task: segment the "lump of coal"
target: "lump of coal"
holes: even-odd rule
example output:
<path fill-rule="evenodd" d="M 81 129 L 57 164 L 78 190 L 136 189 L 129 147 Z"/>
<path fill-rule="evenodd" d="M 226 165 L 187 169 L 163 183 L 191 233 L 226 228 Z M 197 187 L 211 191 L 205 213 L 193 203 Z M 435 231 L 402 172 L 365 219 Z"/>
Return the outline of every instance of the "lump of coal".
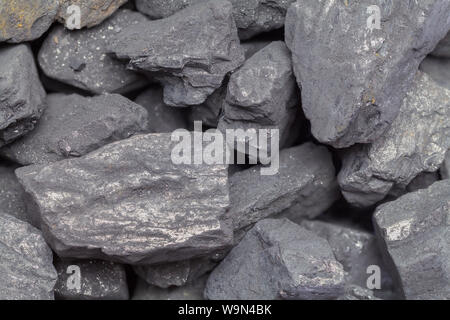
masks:
<path fill-rule="evenodd" d="M 57 275 L 56 271 L 52 263 L 52 252 L 45 242 L 40 231 L 36 229 L 27 223 L 19 220 L 12 216 L 0 213 L 0 300 L 53 300 L 54 296 L 53 289 L 56 281 Z"/>
<path fill-rule="evenodd" d="M 422 63 L 420 67 L 421 70 L 426 73 L 435 81 L 440 85 L 450 90 L 450 59 L 443 59 L 431 57 L 427 57 Z"/>
<path fill-rule="evenodd" d="M 208 276 L 203 276 L 195 281 L 184 286 L 180 287 L 165 288 L 161 288 L 147 284 L 145 281 L 141 280 L 138 281 L 132 300 L 203 300 L 203 293 L 206 283 Z"/>
<path fill-rule="evenodd" d="M 372 205 L 383 199 L 395 185 L 405 188 L 420 172 L 433 172 L 438 170 L 450 145 L 450 91 L 440 86 L 425 74 L 418 72 L 414 84 L 404 101 L 399 114 L 389 130 L 372 145 L 357 146 L 344 153 L 343 166 L 338 178 L 343 194 L 347 201 L 356 206 L 363 207 Z"/>
<path fill-rule="evenodd" d="M 336 261 L 328 242 L 305 229 L 286 219 L 267 219 L 259 222 L 248 232 L 244 238 L 229 254 L 211 274 L 208 280 L 205 291 L 205 297 L 212 300 L 221 299 L 227 300 L 272 299 L 331 299 L 336 298 L 343 293 L 344 279 L 344 271 L 342 265 Z"/>
<path fill-rule="evenodd" d="M 9 41 L 7 42 L 18 43 L 33 40 L 38 38 L 46 31 L 47 31 L 53 22 L 59 7 L 59 0 L 6 0 L 4 1 L 0 1 L 0 42 Z"/>
<path fill-rule="evenodd" d="M 56 299 L 65 300 L 129 300 L 129 295 L 125 267 L 123 265 L 105 261 L 97 260 L 58 259 L 55 264 L 58 275 L 58 279 L 55 286 L 55 295 Z"/>
<path fill-rule="evenodd" d="M 441 40 L 435 49 L 431 54 L 431 55 L 442 58 L 450 58 L 450 31 L 443 40 Z"/>
<path fill-rule="evenodd" d="M 126 9 L 120 10 L 109 19 L 95 28 L 72 31 L 66 29 L 62 26 L 56 26 L 49 34 L 41 47 L 38 57 L 39 65 L 47 76 L 78 88 L 97 94 L 108 92 L 123 93 L 146 85 L 147 81 L 145 77 L 133 71 L 126 69 L 126 64 L 111 57 L 106 54 L 106 47 L 112 37 L 116 35 L 122 28 L 148 20 L 143 15 Z"/>
<path fill-rule="evenodd" d="M 30 197 L 31 202 L 41 219 L 41 227 L 48 242 L 60 257 L 103 259 L 132 264 L 153 264 L 180 261 L 203 256 L 229 247 L 233 241 L 231 227 L 224 215 L 229 204 L 227 165 L 216 165 L 174 164 L 171 155 L 178 143 L 171 141 L 171 134 L 140 135 L 107 145 L 82 157 L 64 160 L 47 165 L 34 165 L 17 169 L 16 174 Z"/>
<path fill-rule="evenodd" d="M 338 1 L 299 0 L 289 8 L 286 20 L 286 42 L 292 52 L 295 73 L 299 84 L 302 89 L 302 104 L 306 116 L 311 122 L 313 135 L 321 142 L 329 144 L 337 148 L 347 147 L 357 143 L 371 143 L 383 134 L 396 117 L 403 99 L 410 88 L 420 63 L 434 48 L 450 29 L 450 20 L 448 16 L 450 5 L 449 0 L 405 1 L 384 1 L 378 0 Z M 374 29 L 367 27 L 367 8 L 377 4 L 381 12 L 381 29 Z"/>
<path fill-rule="evenodd" d="M 395 201 L 384 204 L 377 208 L 374 217 L 374 223 L 376 227 L 376 233 L 386 259 L 392 269 L 392 274 L 396 277 L 397 285 L 401 288 L 406 299 L 450 299 L 450 281 L 448 276 L 450 272 L 450 227 L 449 220 L 450 188 L 450 180 L 445 180 L 436 183 L 426 189 L 404 195 Z"/>
<path fill-rule="evenodd" d="M 46 94 L 39 79 L 37 70 L 30 46 L 21 44 L 0 48 L 0 148 L 32 130 L 46 106 L 45 101 Z"/>
<path fill-rule="evenodd" d="M 22 187 L 18 181 L 14 173 L 15 167 L 13 166 L 0 165 L 0 210 L 1 214 L 8 214 L 13 216 L 21 220 L 29 222 L 27 217 L 27 213 L 26 206 L 24 200 L 25 193 Z"/>
<path fill-rule="evenodd" d="M 78 6 L 80 17 L 80 25 L 74 28 L 79 29 L 85 27 L 89 28 L 99 24 L 111 15 L 123 4 L 127 2 L 127 0 L 60 0 L 60 7 L 57 16 L 57 20 L 64 24 L 67 29 L 72 29 L 73 19 L 73 15 L 79 12 L 73 11 L 73 6 Z"/>
<path fill-rule="evenodd" d="M 147 128 L 147 113 L 145 109 L 124 97 L 117 94 L 106 94 L 94 97 L 85 97 L 75 94 L 70 95 L 56 94 L 50 94 L 47 99 L 48 107 L 34 130 L 24 137 L 5 147 L 0 150 L 1 155 L 23 165 L 36 164 L 45 164 L 71 157 L 79 157 L 100 147 L 111 142 L 127 138 L 135 134 L 145 132 Z"/>
<path fill-rule="evenodd" d="M 240 45 L 235 24 L 232 15 L 232 6 L 228 1 L 219 0 L 206 2 L 191 6 L 167 18 L 160 20 L 143 22 L 129 26 L 116 35 L 109 48 L 118 58 L 128 60 L 130 68 L 146 71 L 152 77 L 159 80 L 164 86 L 164 100 L 166 104 L 173 106 L 199 105 L 221 85 L 226 75 L 240 66 L 244 61 L 244 52 Z"/>

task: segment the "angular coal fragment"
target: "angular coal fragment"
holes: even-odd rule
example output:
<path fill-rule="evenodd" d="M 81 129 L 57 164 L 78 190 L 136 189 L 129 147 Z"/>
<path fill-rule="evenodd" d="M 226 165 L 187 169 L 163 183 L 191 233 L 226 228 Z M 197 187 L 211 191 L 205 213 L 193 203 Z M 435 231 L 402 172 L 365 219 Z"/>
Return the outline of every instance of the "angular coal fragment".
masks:
<path fill-rule="evenodd" d="M 361 207 L 370 206 L 383 199 L 395 185 L 404 188 L 421 172 L 433 172 L 438 170 L 450 145 L 450 91 L 438 85 L 428 75 L 418 72 L 414 84 L 403 102 L 399 115 L 388 131 L 373 144 L 364 146 L 357 146 L 345 152 L 343 160 L 343 167 L 337 178 L 344 196 L 351 204 Z"/>
<path fill-rule="evenodd" d="M 49 34 L 41 47 L 38 57 L 39 65 L 47 76 L 78 88 L 97 94 L 108 92 L 125 93 L 143 86 L 148 82 L 144 76 L 126 68 L 126 64 L 113 58 L 106 54 L 106 47 L 110 40 L 114 36 L 124 28 L 148 20 L 141 14 L 124 9 L 120 10 L 109 19 L 95 28 L 74 31 L 68 30 L 61 26 L 56 26 Z"/>
<path fill-rule="evenodd" d="M 40 231 L 36 229 L 27 223 L 19 220 L 12 216 L 0 213 L 0 300 L 53 300 L 54 296 L 53 289 L 56 281 L 57 275 L 56 271 L 52 263 L 52 252 L 45 242 Z"/>
<path fill-rule="evenodd" d="M 124 265 L 106 261 L 96 260 L 58 259 L 55 264 L 58 275 L 58 279 L 55 286 L 55 295 L 56 299 L 65 300 L 129 300 L 129 295 L 126 274 Z"/>
<path fill-rule="evenodd" d="M 445 38 L 440 41 L 435 49 L 431 54 L 432 55 L 436 57 L 445 58 L 450 58 L 450 31 L 446 36 Z"/>
<path fill-rule="evenodd" d="M 333 253 L 327 241 L 286 219 L 267 219 L 259 222 L 249 231 L 243 239 L 211 274 L 208 280 L 205 291 L 205 297 L 212 300 L 221 299 L 229 300 L 268 299 L 331 299 L 336 298 L 343 293 L 344 285 L 344 271 L 342 265 L 334 259 Z"/>
<path fill-rule="evenodd" d="M 444 180 L 434 184 L 427 189 L 420 190 L 416 192 L 407 194 L 392 202 L 386 203 L 377 208 L 374 217 L 377 237 L 382 248 L 385 256 L 396 277 L 397 285 L 401 288 L 406 299 L 450 299 L 450 265 L 449 261 L 450 253 L 449 205 L 450 201 L 450 180 Z"/>
<path fill-rule="evenodd" d="M 31 1 L 27 0 L 6 0 L 0 2 L 0 42 L 8 41 L 6 42 L 17 43 L 33 40 L 39 38 L 52 24 L 59 8 L 59 0 L 35 0 Z"/>
<path fill-rule="evenodd" d="M 449 0 L 403 1 L 362 0 L 358 1 L 331 1 L 299 0 L 289 8 L 286 20 L 286 42 L 292 52 L 295 73 L 299 84 L 302 89 L 302 104 L 306 116 L 311 122 L 313 135 L 321 142 L 340 148 L 348 147 L 357 143 L 372 143 L 387 130 L 398 114 L 401 103 L 411 86 L 420 63 L 434 48 L 450 29 L 450 22 L 448 15 L 450 4 Z M 381 22 L 380 30 L 367 25 L 371 15 L 366 12 L 376 4 L 380 10 Z"/>
<path fill-rule="evenodd" d="M 57 16 L 57 20 L 65 25 L 65 27 L 71 29 L 72 19 L 70 18 L 74 15 L 73 6 L 78 6 L 80 15 L 80 26 L 75 29 L 86 27 L 90 28 L 99 24 L 111 15 L 122 5 L 128 1 L 126 0 L 60 0 L 60 7 Z"/>
<path fill-rule="evenodd" d="M 0 167 L 0 214 L 8 214 L 17 218 L 21 220 L 29 222 L 25 202 L 25 192 L 15 176 L 14 171 L 16 168 L 15 166 L 5 165 L 1 164 Z"/>
<path fill-rule="evenodd" d="M 145 109 L 124 97 L 117 94 L 106 94 L 94 97 L 85 97 L 75 94 L 68 95 L 60 94 L 51 94 L 47 96 L 48 107 L 34 130 L 24 137 L 5 147 L 0 150 L 1 155 L 23 165 L 36 164 L 45 164 L 71 157 L 79 157 L 114 141 L 128 138 L 133 135 L 145 132 L 147 128 L 147 113 Z"/>
<path fill-rule="evenodd" d="M 422 63 L 420 67 L 421 70 L 426 73 L 435 81 L 440 85 L 450 90 L 450 59 L 443 59 L 431 57 L 427 57 Z"/>
<path fill-rule="evenodd" d="M 48 242 L 60 257 L 103 259 L 131 264 L 153 264 L 179 261 L 203 256 L 229 247 L 233 241 L 231 227 L 224 215 L 229 203 L 227 165 L 216 165 L 174 164 L 171 153 L 180 144 L 172 141 L 170 133 L 141 135 L 107 145 L 82 157 L 60 161 L 47 165 L 36 165 L 17 169 L 16 173 L 41 219 L 41 227 Z"/>
<path fill-rule="evenodd" d="M 21 43 L 20 45 L 8 46 L 0 48 L 0 148 L 32 130 L 46 106 L 45 101 L 46 94 L 39 79 L 37 70 L 30 47 Z"/>
<path fill-rule="evenodd" d="M 164 133 L 171 132 L 177 129 L 188 129 L 188 123 L 187 121 L 189 114 L 188 110 L 165 105 L 163 98 L 163 89 L 160 87 L 153 87 L 146 90 L 135 99 L 135 102 L 145 108 L 148 114 L 148 127 L 150 132 L 159 133 Z"/>
<path fill-rule="evenodd" d="M 113 52 L 118 58 L 128 60 L 130 69 L 145 70 L 152 77 L 159 80 L 164 86 L 164 100 L 166 104 L 173 106 L 197 105 L 203 103 L 209 95 L 222 85 L 222 81 L 227 74 L 240 66 L 244 61 L 244 53 L 240 45 L 235 24 L 232 15 L 232 6 L 228 1 L 221 0 L 207 2 L 191 6 L 167 18 L 160 20 L 143 22 L 129 26 L 116 35 L 109 47 L 109 51 Z"/>
<path fill-rule="evenodd" d="M 267 176 L 261 175 L 260 166 L 256 166 L 236 173 L 230 177 L 230 194 L 231 206 L 228 214 L 233 220 L 235 231 L 245 228 L 260 220 L 277 214 L 281 214 L 295 221 L 305 218 L 314 218 L 328 209 L 339 196 L 334 167 L 332 162 L 331 155 L 325 147 L 320 147 L 311 143 L 307 143 L 298 147 L 282 150 L 280 154 L 279 172 L 275 175 Z"/>
<path fill-rule="evenodd" d="M 446 154 L 445 159 L 442 166 L 441 165 L 440 171 L 441 177 L 444 179 L 450 179 L 450 149 L 448 150 Z"/>

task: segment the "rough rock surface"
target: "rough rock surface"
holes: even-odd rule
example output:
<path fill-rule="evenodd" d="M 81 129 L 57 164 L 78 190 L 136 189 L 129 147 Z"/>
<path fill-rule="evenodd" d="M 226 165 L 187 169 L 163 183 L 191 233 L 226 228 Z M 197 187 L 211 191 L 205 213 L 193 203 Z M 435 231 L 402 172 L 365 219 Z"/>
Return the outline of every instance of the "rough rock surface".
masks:
<path fill-rule="evenodd" d="M 47 76 L 78 88 L 97 94 L 108 92 L 123 93 L 146 85 L 147 81 L 144 76 L 126 68 L 126 64 L 106 54 L 106 47 L 110 40 L 114 36 L 124 28 L 147 20 L 144 15 L 124 9 L 119 11 L 101 25 L 91 29 L 75 30 L 68 30 L 61 26 L 56 26 L 49 34 L 41 47 L 38 57 L 39 65 Z"/>
<path fill-rule="evenodd" d="M 325 147 L 320 147 L 311 143 L 307 143 L 298 147 L 282 150 L 280 154 L 280 166 L 278 174 L 271 176 L 264 176 L 260 174 L 260 167 L 256 166 L 236 173 L 230 177 L 230 194 L 231 206 L 229 210 L 229 216 L 233 219 L 234 229 L 239 230 L 247 227 L 260 220 L 280 213 L 285 216 L 295 221 L 305 218 L 313 218 L 324 212 L 339 196 L 334 167 L 331 159 L 331 155 Z"/>
<path fill-rule="evenodd" d="M 107 145 L 82 157 L 60 161 L 47 165 L 37 165 L 19 168 L 15 172 L 41 219 L 41 227 L 48 242 L 60 257 L 104 259 L 133 264 L 153 264 L 178 261 L 204 256 L 227 247 L 232 244 L 232 231 L 224 216 L 229 203 L 227 165 L 174 165 L 171 158 L 172 149 L 179 143 L 172 142 L 170 133 L 141 135 Z"/>
<path fill-rule="evenodd" d="M 79 157 L 114 141 L 125 139 L 133 135 L 147 131 L 147 113 L 145 109 L 124 97 L 117 94 L 108 94 L 92 97 L 85 97 L 75 94 L 70 95 L 58 94 L 51 94 L 47 96 L 48 107 L 34 130 L 24 137 L 5 147 L 0 150 L 1 155 L 23 165 L 36 164 L 45 164 L 71 157 Z"/>
<path fill-rule="evenodd" d="M 68 10 L 70 6 L 77 5 L 80 9 L 80 28 L 87 27 L 91 27 L 95 26 L 99 24 L 111 15 L 123 4 L 127 2 L 127 0 L 59 0 L 60 4 L 59 10 L 56 18 L 68 28 L 67 20 L 71 21 L 70 17 L 74 13 L 70 10 Z M 70 28 L 70 22 L 69 25 Z"/>
<path fill-rule="evenodd" d="M 374 141 L 384 133 L 397 116 L 401 103 L 411 86 L 420 63 L 434 48 L 450 29 L 450 22 L 448 15 L 450 4 L 448 0 L 402 1 L 366 0 L 357 1 L 299 0 L 289 8 L 286 20 L 286 42 L 292 52 L 295 73 L 302 92 L 302 102 L 306 117 L 311 121 L 313 135 L 321 142 L 340 148 L 347 147 L 357 143 L 369 143 Z M 378 5 L 381 12 L 381 29 L 367 28 L 367 21 L 370 16 L 367 12 L 368 7 Z"/>
<path fill-rule="evenodd" d="M 11 142 L 21 136 L 32 130 L 36 122 L 45 108 L 45 100 L 46 94 L 39 79 L 37 70 L 30 47 L 25 44 L 1 47 L 0 50 L 0 147 Z"/>
<path fill-rule="evenodd" d="M 441 165 L 440 173 L 442 178 L 445 179 L 450 179 L 450 149 L 448 150 L 446 154 L 445 159 L 442 166 Z"/>
<path fill-rule="evenodd" d="M 129 300 L 129 295 L 125 267 L 123 265 L 105 261 L 97 260 L 58 259 L 55 264 L 58 275 L 58 279 L 55 286 L 55 298 L 62 300 Z M 79 288 L 76 283 L 78 275 L 79 276 Z"/>
<path fill-rule="evenodd" d="M 441 40 L 435 49 L 431 54 L 431 55 L 442 58 L 450 58 L 450 31 L 443 40 Z"/>
<path fill-rule="evenodd" d="M 333 253 L 327 241 L 286 219 L 267 219 L 259 222 L 248 232 L 244 238 L 229 254 L 211 274 L 208 280 L 205 291 L 205 297 L 212 300 L 221 299 L 231 300 L 266 299 L 329 299 L 336 298 L 343 293 L 344 277 L 344 271 L 342 265 L 334 259 Z"/>
<path fill-rule="evenodd" d="M 2 0 L 0 3 L 0 42 L 9 41 L 7 42 L 18 43 L 33 40 L 39 38 L 50 27 L 53 22 L 58 10 L 59 4 L 59 0 L 35 0 L 31 1 L 27 0 Z"/>
<path fill-rule="evenodd" d="M 45 242 L 40 231 L 36 229 L 27 223 L 19 220 L 12 216 L 5 214 L 0 214 L 0 300 L 50 300 L 54 299 L 53 288 L 55 284 L 57 276 L 56 271 L 52 263 L 52 252 Z"/>
<path fill-rule="evenodd" d="M 343 166 L 338 178 L 344 197 L 353 205 L 362 207 L 372 205 L 383 199 L 396 184 L 402 187 L 408 185 L 420 172 L 433 172 L 438 170 L 450 145 L 450 91 L 438 85 L 427 75 L 420 72 L 416 75 L 415 83 L 404 101 L 399 114 L 389 130 L 373 144 L 364 146 L 357 146 L 344 153 Z"/>
<path fill-rule="evenodd" d="M 240 66 L 244 61 L 244 52 L 240 45 L 230 3 L 224 0 L 216 0 L 191 6 L 165 19 L 143 22 L 124 28 L 113 40 L 109 48 L 118 58 L 128 60 L 130 69 L 146 70 L 150 76 L 158 79 L 164 86 L 164 100 L 166 104 L 173 106 L 197 105 L 203 103 L 209 95 L 221 86 L 225 76 Z"/>
<path fill-rule="evenodd" d="M 184 286 L 180 287 L 165 288 L 165 289 L 154 286 L 148 285 L 144 280 L 139 280 L 136 288 L 133 295 L 132 300 L 203 300 L 203 293 L 208 277 L 204 276 L 195 281 Z"/>
<path fill-rule="evenodd" d="M 450 59 L 443 59 L 431 57 L 427 57 L 422 63 L 420 67 L 421 70 L 429 75 L 435 81 L 440 85 L 450 90 Z"/>
<path fill-rule="evenodd" d="M 15 176 L 14 171 L 16 167 L 2 164 L 0 167 L 0 210 L 1 214 L 8 214 L 13 216 L 19 219 L 24 221 L 28 221 L 27 216 L 27 212 L 24 200 L 25 193 L 22 187 Z"/>
<path fill-rule="evenodd" d="M 377 208 L 374 217 L 377 236 L 386 258 L 395 273 L 398 285 L 403 289 L 404 296 L 408 299 L 450 299 L 450 240 L 449 206 L 450 202 L 450 180 L 445 180 L 436 183 L 427 189 L 407 194 L 395 201 L 384 204 Z"/>

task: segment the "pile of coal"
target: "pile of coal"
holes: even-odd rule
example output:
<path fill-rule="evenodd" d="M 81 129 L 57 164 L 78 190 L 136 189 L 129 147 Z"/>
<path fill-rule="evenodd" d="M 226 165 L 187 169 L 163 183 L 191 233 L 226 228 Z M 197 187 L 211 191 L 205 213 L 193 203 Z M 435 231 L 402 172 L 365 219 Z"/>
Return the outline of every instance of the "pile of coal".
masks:
<path fill-rule="evenodd" d="M 0 300 L 266 300 L 450 300 L 450 0 L 405 1 L 241 0 L 16 0 L 0 2 Z"/>

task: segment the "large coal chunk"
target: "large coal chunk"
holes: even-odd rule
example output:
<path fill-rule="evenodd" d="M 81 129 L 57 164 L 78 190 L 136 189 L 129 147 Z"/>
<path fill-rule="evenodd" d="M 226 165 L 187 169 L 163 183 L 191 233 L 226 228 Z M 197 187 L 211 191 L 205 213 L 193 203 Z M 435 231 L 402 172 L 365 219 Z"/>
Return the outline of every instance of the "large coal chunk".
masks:
<path fill-rule="evenodd" d="M 15 176 L 14 171 L 16 167 L 8 165 L 0 165 L 0 214 L 8 214 L 13 216 L 21 220 L 29 222 L 27 216 L 27 212 L 25 202 L 25 192 Z"/>
<path fill-rule="evenodd" d="M 165 19 L 138 23 L 123 29 L 115 38 L 109 46 L 110 50 L 119 58 L 128 60 L 130 68 L 147 71 L 151 76 L 160 80 L 164 86 L 164 99 L 167 105 L 176 106 L 197 105 L 203 103 L 210 94 L 220 87 L 226 75 L 240 66 L 244 61 L 244 52 L 240 45 L 236 27 L 232 15 L 232 5 L 227 1 L 210 1 L 191 6 Z"/>
<path fill-rule="evenodd" d="M 124 9 L 120 10 L 109 19 L 96 28 L 71 31 L 66 29 L 62 26 L 56 26 L 49 34 L 41 47 L 38 57 L 39 65 L 47 76 L 65 83 L 90 92 L 98 94 L 107 92 L 124 93 L 147 84 L 145 77 L 126 68 L 126 64 L 113 58 L 106 54 L 106 47 L 112 37 L 124 28 L 147 20 L 144 15 Z"/>
<path fill-rule="evenodd" d="M 226 98 L 223 107 L 223 115 L 219 123 L 219 129 L 224 132 L 228 129 L 255 129 L 258 133 L 258 129 L 279 129 L 280 147 L 289 146 L 289 142 L 295 134 L 292 128 L 300 109 L 300 100 L 292 68 L 290 53 L 284 42 L 276 41 L 265 47 L 246 61 L 243 66 L 230 77 Z M 248 145 L 256 149 L 264 148 L 257 141 L 248 141 Z"/>
<path fill-rule="evenodd" d="M 404 296 L 408 299 L 450 299 L 450 281 L 448 276 L 450 272 L 450 238 L 449 215 L 450 191 L 450 179 L 434 183 L 430 188 L 405 195 L 395 201 L 384 204 L 377 208 L 374 218 L 378 239 L 388 262 L 396 276 L 397 284 L 403 290 Z"/>
<path fill-rule="evenodd" d="M 0 42 L 9 41 L 7 42 L 16 43 L 33 40 L 38 38 L 47 31 L 53 22 L 59 7 L 59 0 L 35 0 L 31 1 L 27 0 L 6 0 L 0 2 Z"/>
<path fill-rule="evenodd" d="M 46 94 L 39 79 L 37 70 L 30 46 L 21 44 L 20 45 L 8 46 L 0 48 L 0 147 L 11 142 L 32 130 L 46 106 L 45 101 Z"/>
<path fill-rule="evenodd" d="M 147 131 L 147 113 L 145 109 L 124 97 L 117 94 L 106 94 L 94 97 L 85 97 L 75 94 L 68 95 L 60 94 L 51 94 L 47 96 L 48 107 L 34 130 L 24 137 L 5 147 L 0 150 L 1 155 L 23 165 L 36 164 L 45 164 L 71 157 L 78 157 L 83 155 L 111 142 L 128 138 L 133 135 Z"/>
<path fill-rule="evenodd" d="M 58 275 L 58 279 L 55 286 L 55 295 L 56 299 L 65 300 L 129 300 L 129 294 L 125 266 L 111 262 L 98 260 L 57 259 L 55 265 Z"/>
<path fill-rule="evenodd" d="M 80 15 L 80 25 L 75 28 L 92 27 L 99 24 L 111 15 L 122 5 L 128 1 L 126 0 L 59 0 L 60 4 L 59 10 L 57 16 L 57 20 L 64 24 L 67 27 L 71 29 L 72 17 L 74 13 L 73 6 L 78 6 Z"/>
<path fill-rule="evenodd" d="M 150 285 L 143 280 L 139 280 L 133 293 L 132 300 L 203 300 L 203 293 L 208 277 L 204 276 L 195 281 L 181 287 L 161 288 L 154 286 Z"/>
<path fill-rule="evenodd" d="M 410 88 L 420 63 L 434 48 L 450 29 L 450 22 L 448 15 L 450 4 L 449 0 L 403 1 L 366 0 L 358 1 L 335 1 L 299 0 L 289 8 L 286 20 L 286 42 L 292 52 L 295 73 L 299 84 L 302 89 L 302 102 L 306 117 L 311 121 L 313 135 L 321 142 L 340 148 L 347 147 L 357 143 L 369 143 L 375 141 L 389 126 L 397 116 L 403 99 Z M 381 29 L 374 29 L 367 27 L 367 21 L 370 17 L 367 13 L 372 5 L 377 5 L 381 12 Z"/>
<path fill-rule="evenodd" d="M 41 227 L 48 242 L 60 257 L 104 259 L 133 264 L 152 264 L 179 261 L 203 256 L 228 247 L 232 242 L 232 230 L 224 215 L 229 204 L 227 165 L 205 165 L 173 164 L 171 154 L 178 143 L 171 141 L 171 134 L 140 135 L 108 145 L 83 157 L 59 161 L 48 165 L 37 165 L 19 168 L 16 173 L 41 220 Z"/>
<path fill-rule="evenodd" d="M 435 49 L 431 54 L 432 55 L 436 57 L 445 58 L 449 58 L 450 60 L 450 31 L 443 40 L 441 40 Z"/>
<path fill-rule="evenodd" d="M 414 84 L 404 101 L 399 114 L 389 130 L 373 144 L 364 146 L 357 146 L 344 153 L 343 166 L 338 178 L 344 197 L 353 205 L 362 207 L 372 205 L 383 199 L 395 185 L 405 188 L 414 178 L 422 172 L 433 172 L 438 170 L 450 145 L 450 91 L 440 86 L 425 74 L 418 72 Z"/>
<path fill-rule="evenodd" d="M 0 300 L 50 300 L 54 299 L 53 289 L 57 278 L 57 274 L 52 262 L 52 252 L 45 242 L 40 231 L 36 229 L 27 223 L 19 220 L 12 216 L 0 213 Z"/>
<path fill-rule="evenodd" d="M 338 197 L 339 193 L 335 176 L 335 171 L 330 154 L 326 148 L 317 146 L 311 143 L 307 143 L 298 147 L 282 150 L 280 154 L 279 173 L 269 176 L 261 175 L 261 166 L 256 166 L 236 173 L 230 177 L 230 193 L 231 205 L 229 214 L 233 221 L 235 231 L 248 227 L 260 220 L 277 214 L 281 214 L 295 221 L 305 218 L 313 218 L 319 215 L 329 208 Z"/>
<path fill-rule="evenodd" d="M 204 296 L 209 299 L 224 299 L 228 300 L 253 299 L 327 299 L 337 298 L 343 292 L 344 278 L 344 271 L 342 265 L 336 261 L 328 242 L 305 229 L 286 219 L 267 219 L 259 222 L 248 232 L 242 241 L 238 244 L 212 273 L 208 280 Z"/>

